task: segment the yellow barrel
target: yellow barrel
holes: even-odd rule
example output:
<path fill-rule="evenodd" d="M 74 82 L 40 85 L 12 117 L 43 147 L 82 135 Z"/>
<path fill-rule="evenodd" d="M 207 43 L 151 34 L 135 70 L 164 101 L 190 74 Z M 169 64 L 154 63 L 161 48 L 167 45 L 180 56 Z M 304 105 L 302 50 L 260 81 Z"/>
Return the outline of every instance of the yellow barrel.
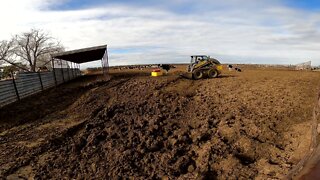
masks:
<path fill-rule="evenodd" d="M 216 66 L 217 70 L 221 71 L 223 69 L 222 65 L 218 65 Z"/>
<path fill-rule="evenodd" d="M 151 72 L 151 76 L 155 77 L 159 76 L 162 76 L 163 74 L 163 72 Z"/>

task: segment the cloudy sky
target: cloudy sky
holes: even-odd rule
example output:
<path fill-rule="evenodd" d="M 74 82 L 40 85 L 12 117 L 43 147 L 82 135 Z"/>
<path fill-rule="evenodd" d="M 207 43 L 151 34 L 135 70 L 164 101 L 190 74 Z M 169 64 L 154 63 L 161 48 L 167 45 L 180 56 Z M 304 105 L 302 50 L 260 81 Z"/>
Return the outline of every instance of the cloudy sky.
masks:
<path fill-rule="evenodd" d="M 180 63 L 189 61 L 189 55 L 196 54 L 207 54 L 219 59 L 224 63 L 250 63 L 293 64 L 311 60 L 313 65 L 320 65 L 320 1 L 316 0 L 22 0 L 0 0 L 0 20 L 1 24 L 0 35 L 1 40 L 9 39 L 12 35 L 35 28 L 43 29 L 50 32 L 52 36 L 58 38 L 65 46 L 67 50 L 99 45 L 109 44 L 110 65 L 125 64 L 164 63 Z M 85 66 L 101 65 L 97 62 Z"/>

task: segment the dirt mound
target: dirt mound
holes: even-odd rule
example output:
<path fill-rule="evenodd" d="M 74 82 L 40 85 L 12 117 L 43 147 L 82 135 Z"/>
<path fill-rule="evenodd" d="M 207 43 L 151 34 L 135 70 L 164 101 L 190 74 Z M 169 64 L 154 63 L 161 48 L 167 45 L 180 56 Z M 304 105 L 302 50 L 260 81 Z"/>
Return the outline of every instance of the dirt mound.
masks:
<path fill-rule="evenodd" d="M 97 76 L 85 76 L 87 77 L 82 77 L 61 85 L 56 88 L 52 88 L 45 91 L 39 94 L 33 95 L 16 102 L 4 107 L 0 111 L 0 117 L 1 121 L 0 126 L 0 132 L 13 127 L 36 121 L 42 120 L 46 116 L 53 113 L 59 112 L 67 108 L 80 98 L 82 95 L 93 87 L 98 85 L 98 83 L 91 83 L 97 79 Z"/>
<path fill-rule="evenodd" d="M 299 151 L 308 149 L 309 141 L 302 142 L 300 138 L 305 138 L 309 136 L 305 132 L 308 128 L 307 118 L 311 117 L 312 108 L 306 105 L 313 99 L 309 97 L 296 98 L 304 89 L 298 89 L 295 83 L 281 79 L 277 76 L 270 80 L 261 75 L 247 82 L 253 77 L 249 74 L 240 78 L 233 76 L 210 80 L 192 81 L 175 76 L 162 77 L 153 79 L 148 77 L 121 77 L 95 87 L 82 96 L 65 111 L 65 117 L 75 113 L 84 114 L 78 116 L 78 123 L 65 131 L 60 131 L 45 138 L 45 144 L 27 149 L 33 158 L 20 155 L 22 164 L 2 171 L 2 175 L 14 177 L 18 175 L 39 178 L 118 178 L 157 179 L 165 178 L 196 179 L 210 179 L 228 177 L 232 179 L 242 178 L 246 179 L 259 178 L 282 178 L 302 157 Z M 310 113 L 302 114 L 310 109 Z"/>

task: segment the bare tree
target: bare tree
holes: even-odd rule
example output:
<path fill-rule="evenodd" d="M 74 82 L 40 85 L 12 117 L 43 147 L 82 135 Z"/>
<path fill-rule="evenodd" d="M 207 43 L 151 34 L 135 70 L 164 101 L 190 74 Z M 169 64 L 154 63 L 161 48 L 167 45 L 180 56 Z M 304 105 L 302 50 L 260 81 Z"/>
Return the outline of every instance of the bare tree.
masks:
<path fill-rule="evenodd" d="M 46 63 L 51 61 L 46 58 L 47 56 L 48 58 L 48 54 L 62 51 L 64 49 L 62 45 L 56 40 L 53 38 L 47 33 L 41 30 L 37 29 L 33 29 L 29 32 L 26 32 L 19 35 L 16 35 L 13 39 L 13 53 L 17 56 L 15 57 L 19 57 L 22 62 L 24 61 L 24 62 L 28 63 L 29 67 L 30 67 L 30 71 L 35 72 L 39 61 L 48 61 L 46 62 L 42 62 L 42 64 L 48 64 Z"/>
<path fill-rule="evenodd" d="M 0 44 L 0 58 L 1 64 L 4 62 L 8 61 L 12 53 L 12 48 L 13 46 L 12 41 L 8 42 L 9 41 L 1 41 Z"/>
<path fill-rule="evenodd" d="M 14 44 L 13 40 L 9 41 L 7 41 L 3 40 L 5 41 L 0 41 L 0 65 L 6 63 L 10 64 L 21 69 L 27 70 L 28 72 L 28 69 L 23 66 L 22 66 L 21 62 L 17 62 L 17 60 L 13 57 L 14 53 Z"/>

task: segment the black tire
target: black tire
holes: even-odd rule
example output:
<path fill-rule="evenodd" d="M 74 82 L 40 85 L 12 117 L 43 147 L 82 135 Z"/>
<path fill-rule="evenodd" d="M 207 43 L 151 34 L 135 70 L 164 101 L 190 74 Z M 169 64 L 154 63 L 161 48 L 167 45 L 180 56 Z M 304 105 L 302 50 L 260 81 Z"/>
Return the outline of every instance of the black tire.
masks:
<path fill-rule="evenodd" d="M 209 69 L 208 72 L 208 78 L 216 78 L 218 75 L 218 71 L 215 69 Z"/>
<path fill-rule="evenodd" d="M 203 72 L 200 70 L 195 70 L 192 74 L 193 79 L 197 80 L 202 78 L 203 76 Z"/>

